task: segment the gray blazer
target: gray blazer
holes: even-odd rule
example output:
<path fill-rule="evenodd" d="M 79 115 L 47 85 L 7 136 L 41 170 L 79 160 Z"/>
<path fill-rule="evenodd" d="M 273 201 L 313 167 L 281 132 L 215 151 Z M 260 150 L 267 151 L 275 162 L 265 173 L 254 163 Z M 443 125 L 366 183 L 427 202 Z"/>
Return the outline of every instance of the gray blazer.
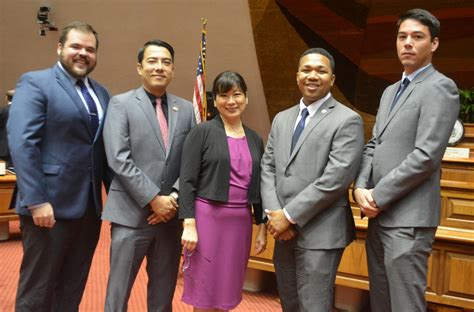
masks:
<path fill-rule="evenodd" d="M 193 108 L 191 103 L 167 92 L 169 136 L 169 147 L 166 153 L 155 111 L 149 98 L 144 89 L 140 88 L 113 97 L 109 104 L 109 108 L 104 127 L 104 141 L 109 165 L 116 174 L 112 182 L 103 214 L 103 219 L 126 226 L 135 227 L 147 227 L 147 218 L 151 213 L 149 203 L 158 194 L 167 195 L 171 192 L 173 187 L 178 189 L 178 182 L 182 147 L 186 136 L 195 123 Z"/>
<path fill-rule="evenodd" d="M 304 129 L 291 155 L 290 148 L 294 127 L 299 111 L 298 104 L 276 115 L 274 119 L 262 162 L 262 177 L 261 186 L 263 209 L 275 210 L 285 208 L 297 224 L 298 234 L 297 243 L 299 247 L 310 249 L 324 249 L 343 248 L 354 239 L 354 222 L 348 199 L 347 190 L 358 169 L 364 143 L 363 124 L 360 116 L 331 97 L 319 109 Z"/>
<path fill-rule="evenodd" d="M 455 83 L 430 66 L 415 77 L 401 96 L 393 110 L 389 114 L 389 108 L 400 85 L 400 81 L 388 87 L 383 94 L 373 130 L 373 137 L 365 147 L 361 167 L 355 182 L 355 188 L 374 188 L 373 196 L 378 206 L 383 210 L 377 217 L 381 225 L 388 227 L 433 227 L 439 225 L 440 213 L 440 169 L 442 157 L 459 111 L 459 98 Z"/>

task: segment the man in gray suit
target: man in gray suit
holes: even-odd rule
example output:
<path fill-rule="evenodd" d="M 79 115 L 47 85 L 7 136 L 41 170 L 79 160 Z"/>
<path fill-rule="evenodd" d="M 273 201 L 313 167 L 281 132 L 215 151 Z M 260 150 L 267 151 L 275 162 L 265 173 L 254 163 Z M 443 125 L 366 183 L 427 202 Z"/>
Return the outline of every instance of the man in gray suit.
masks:
<path fill-rule="evenodd" d="M 424 297 L 426 286 L 427 263 L 440 217 L 440 165 L 450 135 L 459 110 L 459 100 L 455 83 L 434 69 L 431 64 L 432 56 L 439 44 L 438 34 L 440 27 L 439 21 L 429 11 L 414 9 L 402 14 L 398 22 L 397 52 L 404 69 L 402 80 L 388 87 L 383 94 L 373 130 L 373 137 L 365 147 L 360 171 L 355 181 L 354 196 L 361 208 L 362 213 L 370 218 L 366 243 L 369 272 L 371 307 L 373 311 L 426 311 L 426 305 Z"/>
<path fill-rule="evenodd" d="M 348 199 L 347 189 L 354 178 L 358 169 L 364 141 L 362 119 L 358 114 L 335 100 L 329 91 L 335 80 L 333 58 L 325 49 L 313 48 L 303 53 L 300 59 L 296 80 L 302 95 L 300 103 L 276 115 L 274 119 L 262 163 L 262 176 L 261 189 L 264 208 L 269 218 L 268 225 L 269 231 L 277 240 L 275 245 L 274 262 L 283 311 L 331 311 L 333 299 L 333 288 L 338 265 L 345 247 L 354 239 L 355 227 Z"/>
<path fill-rule="evenodd" d="M 147 41 L 138 54 L 137 70 L 142 79 L 143 87 L 116 96 L 111 99 L 104 129 L 104 139 L 108 161 L 115 174 L 102 218 L 111 222 L 111 265 L 106 296 L 105 311 L 126 311 L 131 289 L 143 259 L 147 257 L 148 289 L 148 311 L 171 311 L 180 258 L 182 225 L 176 216 L 178 195 L 177 189 L 182 148 L 186 135 L 195 124 L 192 103 L 166 92 L 167 86 L 171 82 L 174 71 L 174 51 L 171 45 L 161 40 Z"/>

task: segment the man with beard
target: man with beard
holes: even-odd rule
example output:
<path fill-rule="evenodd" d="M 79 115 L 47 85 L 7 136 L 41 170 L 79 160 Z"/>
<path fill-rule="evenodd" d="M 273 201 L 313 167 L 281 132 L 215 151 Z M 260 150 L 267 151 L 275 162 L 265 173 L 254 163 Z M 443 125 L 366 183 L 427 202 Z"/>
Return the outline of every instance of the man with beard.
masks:
<path fill-rule="evenodd" d="M 18 82 L 7 126 L 11 153 L 17 173 L 18 192 L 15 211 L 20 215 L 20 226 L 22 233 L 23 255 L 16 301 L 16 311 L 77 311 L 84 291 L 93 255 L 99 236 L 101 222 L 99 216 L 102 208 L 101 189 L 102 182 L 107 182 L 106 176 L 107 168 L 102 136 L 102 120 L 110 97 L 106 89 L 88 77 L 96 65 L 96 56 L 98 45 L 97 33 L 90 25 L 80 22 L 74 22 L 63 28 L 57 48 L 60 61 L 51 68 L 24 74 Z"/>

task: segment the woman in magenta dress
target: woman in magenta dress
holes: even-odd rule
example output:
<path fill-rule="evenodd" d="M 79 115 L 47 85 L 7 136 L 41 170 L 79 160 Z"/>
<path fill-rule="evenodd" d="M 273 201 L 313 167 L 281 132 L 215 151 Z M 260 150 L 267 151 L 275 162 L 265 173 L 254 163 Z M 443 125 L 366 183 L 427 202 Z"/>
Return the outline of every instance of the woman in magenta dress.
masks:
<path fill-rule="evenodd" d="M 214 119 L 197 125 L 188 135 L 184 144 L 182 162 L 180 173 L 180 200 L 179 215 L 184 221 L 182 240 L 184 250 L 184 290 L 182 300 L 194 307 L 194 311 L 227 311 L 236 307 L 242 299 L 242 291 L 252 238 L 252 206 L 258 229 L 255 245 L 257 255 L 266 249 L 266 227 L 263 221 L 263 214 L 260 204 L 260 160 L 263 153 L 263 141 L 255 132 L 242 124 L 241 115 L 248 103 L 245 80 L 236 72 L 227 71 L 218 75 L 214 80 L 213 91 L 214 104 L 219 112 Z"/>

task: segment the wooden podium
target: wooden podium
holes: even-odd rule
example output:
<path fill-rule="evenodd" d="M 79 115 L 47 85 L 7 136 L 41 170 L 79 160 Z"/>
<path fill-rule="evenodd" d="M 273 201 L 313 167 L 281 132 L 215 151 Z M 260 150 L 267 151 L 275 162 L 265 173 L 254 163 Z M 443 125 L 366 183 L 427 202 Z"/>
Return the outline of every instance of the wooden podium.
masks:
<path fill-rule="evenodd" d="M 442 201 L 440 226 L 438 228 L 429 263 L 426 298 L 428 303 L 451 306 L 447 308 L 436 308 L 437 311 L 462 311 L 462 309 L 474 309 L 474 158 L 472 154 L 474 150 L 474 124 L 465 137 L 466 141 L 462 143 L 463 147 L 471 147 L 471 159 L 449 159 L 443 160 L 442 168 L 441 193 Z M 356 240 L 346 248 L 338 270 L 336 284 L 348 287 L 369 290 L 367 263 L 365 249 L 365 240 L 367 228 L 367 219 L 360 219 L 360 209 L 351 197 L 351 204 L 357 231 Z M 254 255 L 252 246 L 248 267 L 256 269 L 275 272 L 272 262 L 274 239 L 269 235 L 267 251 L 259 256 Z M 348 191 L 351 196 L 352 190 Z"/>

